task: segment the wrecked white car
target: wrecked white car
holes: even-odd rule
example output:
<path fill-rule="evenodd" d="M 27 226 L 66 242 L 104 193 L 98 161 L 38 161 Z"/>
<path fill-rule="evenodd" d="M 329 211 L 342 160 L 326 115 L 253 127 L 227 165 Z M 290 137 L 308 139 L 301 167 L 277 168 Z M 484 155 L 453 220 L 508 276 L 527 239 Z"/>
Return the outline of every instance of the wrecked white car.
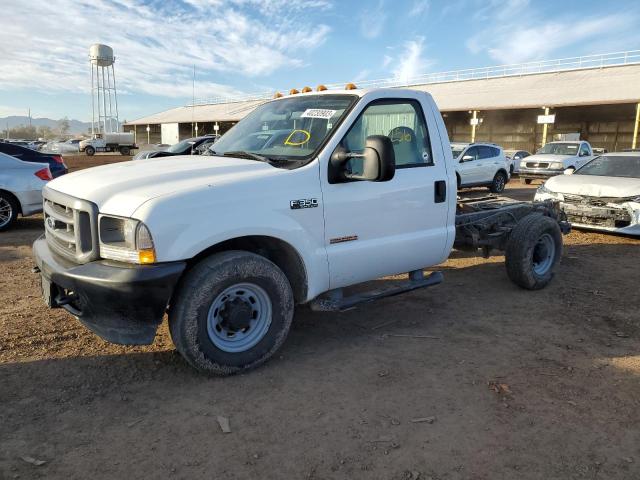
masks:
<path fill-rule="evenodd" d="M 568 169 L 565 175 L 550 178 L 536 191 L 535 201 L 558 200 L 570 223 L 575 227 L 635 235 L 640 235 L 640 152 L 618 152 L 597 157 L 573 173 Z"/>

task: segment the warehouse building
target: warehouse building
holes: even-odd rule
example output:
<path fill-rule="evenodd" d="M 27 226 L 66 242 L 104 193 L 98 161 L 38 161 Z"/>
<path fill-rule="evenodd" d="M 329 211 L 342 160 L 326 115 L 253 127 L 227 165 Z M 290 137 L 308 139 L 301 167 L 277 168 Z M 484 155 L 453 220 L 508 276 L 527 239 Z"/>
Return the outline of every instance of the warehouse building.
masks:
<path fill-rule="evenodd" d="M 610 151 L 640 147 L 639 133 L 640 117 L 640 50 L 619 53 L 429 74 L 400 82 L 396 79 L 362 82 L 357 86 L 361 88 L 386 87 L 405 87 L 431 92 L 443 115 L 451 140 L 460 142 L 481 141 L 495 142 L 507 149 L 535 150 L 548 141 L 555 139 L 586 139 L 593 145 Z M 137 143 L 173 143 L 196 134 L 221 134 L 271 96 L 272 92 L 252 99 L 205 100 L 152 115 L 127 123 L 124 130 L 135 132 Z M 330 89 L 344 86 L 327 85 Z"/>

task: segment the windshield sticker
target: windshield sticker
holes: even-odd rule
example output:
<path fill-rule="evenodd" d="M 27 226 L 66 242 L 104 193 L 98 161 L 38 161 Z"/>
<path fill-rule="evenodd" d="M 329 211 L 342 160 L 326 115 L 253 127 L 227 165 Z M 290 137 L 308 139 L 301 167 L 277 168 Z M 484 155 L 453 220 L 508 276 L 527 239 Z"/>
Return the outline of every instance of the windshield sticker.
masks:
<path fill-rule="evenodd" d="M 337 110 L 323 109 L 307 109 L 302 113 L 300 118 L 312 118 L 329 119 L 334 116 Z"/>
<path fill-rule="evenodd" d="M 311 138 L 311 134 L 306 130 L 296 129 L 291 132 L 284 142 L 284 145 L 293 146 L 301 146 L 308 142 Z"/>

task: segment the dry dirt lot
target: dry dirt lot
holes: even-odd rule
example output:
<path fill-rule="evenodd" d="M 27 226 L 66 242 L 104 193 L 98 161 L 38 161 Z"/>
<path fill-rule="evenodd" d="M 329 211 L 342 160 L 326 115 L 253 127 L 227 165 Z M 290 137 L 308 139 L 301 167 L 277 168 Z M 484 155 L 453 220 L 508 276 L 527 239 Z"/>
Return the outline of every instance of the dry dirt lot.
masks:
<path fill-rule="evenodd" d="M 383 300 L 343 314 L 323 314 L 300 310 L 285 346 L 277 357 L 259 370 L 231 378 L 207 378 L 191 370 L 174 350 L 165 324 L 151 347 L 127 348 L 104 343 L 62 310 L 48 311 L 40 300 L 38 277 L 31 273 L 30 243 L 42 233 L 40 218 L 20 220 L 16 228 L 0 237 L 0 478 L 62 478 L 355 479 L 640 479 L 640 248 L 636 239 L 580 232 L 568 235 L 561 267 L 552 285 L 541 292 L 523 291 L 509 282 L 500 256 L 486 260 L 455 252 L 443 266 L 445 281 L 441 286 Z M 520 198 L 530 198 L 533 190 L 514 183 L 508 192 Z M 222 433 L 216 417 L 228 417 L 232 433 Z"/>

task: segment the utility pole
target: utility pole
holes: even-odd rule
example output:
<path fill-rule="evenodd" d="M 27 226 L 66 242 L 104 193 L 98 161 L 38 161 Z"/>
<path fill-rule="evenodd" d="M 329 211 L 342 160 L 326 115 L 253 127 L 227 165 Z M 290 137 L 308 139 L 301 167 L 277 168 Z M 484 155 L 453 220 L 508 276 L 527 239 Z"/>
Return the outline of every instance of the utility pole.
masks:
<path fill-rule="evenodd" d="M 634 133 L 632 143 L 632 149 L 635 149 L 637 145 L 637 141 L 638 133 L 640 125 L 640 103 L 638 103 L 636 107 L 636 115 L 634 129 Z"/>
<path fill-rule="evenodd" d="M 544 146 L 547 142 L 548 123 L 545 122 L 543 125 L 543 129 L 542 146 Z M 543 107 L 545 110 L 545 116 L 548 116 L 549 114 L 549 107 Z"/>

